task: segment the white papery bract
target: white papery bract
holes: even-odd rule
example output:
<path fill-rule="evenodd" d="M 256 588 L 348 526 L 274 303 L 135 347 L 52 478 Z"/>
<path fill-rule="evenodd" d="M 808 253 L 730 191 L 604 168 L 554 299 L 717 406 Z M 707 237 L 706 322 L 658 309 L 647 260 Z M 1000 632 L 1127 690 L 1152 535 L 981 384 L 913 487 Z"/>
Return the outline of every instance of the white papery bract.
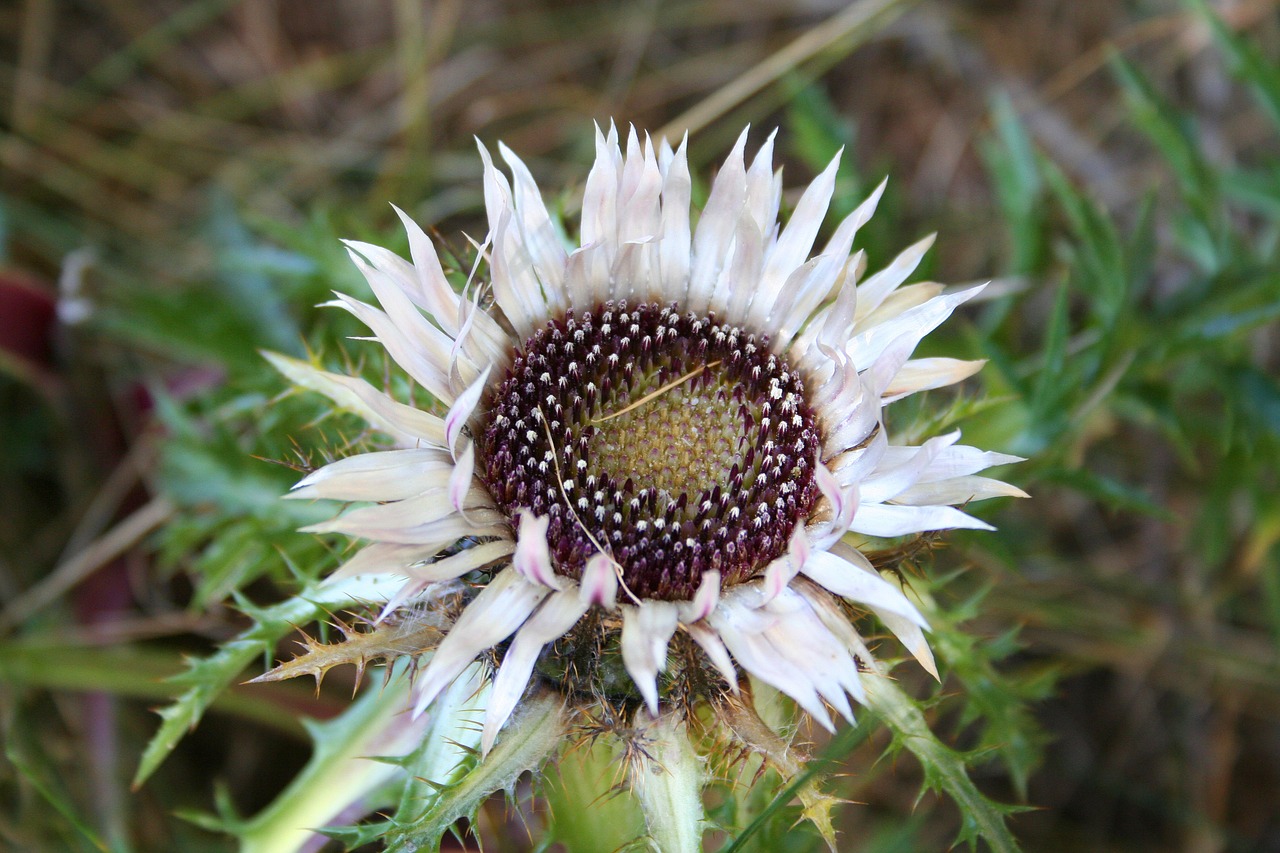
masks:
<path fill-rule="evenodd" d="M 475 658 L 509 640 L 494 679 L 481 745 L 487 751 L 518 702 L 546 649 L 594 611 L 617 630 L 620 659 L 650 713 L 659 714 L 669 645 L 678 634 L 694 642 L 731 691 L 744 671 L 781 690 L 828 728 L 831 708 L 848 719 L 875 662 L 838 601 L 840 597 L 871 611 L 935 677 L 922 612 L 845 540 L 851 535 L 897 537 L 951 528 L 988 528 L 954 505 L 1022 491 L 977 472 L 1018 459 L 963 445 L 955 432 L 912 446 L 893 445 L 881 415 L 886 403 L 970 377 L 982 363 L 911 356 L 921 339 L 982 288 L 948 292 L 934 283 L 905 284 L 933 240 L 921 240 L 860 283 L 864 256 L 851 253 L 858 229 L 872 216 L 883 185 L 816 245 L 833 194 L 838 157 L 802 194 L 785 226 L 778 224 L 782 178 L 772 165 L 772 135 L 747 163 L 745 130 L 715 178 L 705 207 L 693 216 L 686 151 L 630 133 L 622 147 L 613 128 L 596 136 L 596 158 L 585 183 L 579 245 L 565 245 L 525 164 L 500 144 L 509 179 L 481 146 L 488 225 L 487 279 L 459 293 L 446 278 L 430 238 L 404 213 L 412 261 L 364 242 L 347 244 L 379 305 L 340 295 L 333 304 L 361 318 L 398 365 L 439 403 L 433 412 L 405 405 L 365 382 L 274 355 L 272 359 L 295 383 L 325 394 L 391 437 L 397 448 L 341 459 L 306 476 L 290 496 L 356 502 L 335 519 L 307 528 L 369 540 L 335 575 L 385 574 L 406 578 L 383 614 L 412 602 L 433 584 L 470 576 L 478 589 L 418 676 L 415 708 L 421 713 Z M 581 365 L 572 341 L 590 344 Z M 642 351 L 657 367 L 637 369 Z"/>

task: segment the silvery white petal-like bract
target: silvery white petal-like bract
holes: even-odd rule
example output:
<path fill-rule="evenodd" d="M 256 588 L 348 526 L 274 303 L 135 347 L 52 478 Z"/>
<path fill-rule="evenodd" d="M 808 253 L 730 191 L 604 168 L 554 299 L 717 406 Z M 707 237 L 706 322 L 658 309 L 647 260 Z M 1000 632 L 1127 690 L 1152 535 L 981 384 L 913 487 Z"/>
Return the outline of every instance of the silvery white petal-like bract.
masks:
<path fill-rule="evenodd" d="M 933 283 L 906 284 L 934 241 L 927 236 L 862 280 L 866 259 L 853 245 L 884 192 L 883 182 L 819 243 L 837 184 L 838 155 L 800 195 L 785 225 L 778 218 L 783 183 L 773 165 L 773 135 L 748 159 L 745 129 L 713 179 L 704 208 L 693 211 L 686 139 L 676 147 L 631 130 L 623 141 L 612 125 L 595 133 L 595 160 L 586 178 L 578 241 L 566 243 L 525 162 L 499 142 L 509 178 L 479 144 L 489 234 L 477 246 L 488 268 L 473 268 L 461 293 L 451 285 L 427 233 L 397 207 L 408 236 L 410 261 L 370 243 L 348 242 L 348 251 L 376 298 L 376 306 L 339 293 L 333 304 L 361 319 L 400 368 L 435 401 L 432 412 L 408 405 L 363 381 L 273 353 L 267 356 L 294 384 L 319 392 L 388 436 L 395 446 L 328 463 L 302 479 L 288 497 L 356 502 L 335 518 L 305 529 L 368 539 L 333 576 L 339 581 L 356 576 L 402 576 L 400 593 L 384 596 L 384 614 L 445 584 L 479 589 L 422 668 L 415 686 L 415 711 L 422 712 L 479 654 L 514 636 L 497 670 L 481 742 L 487 752 L 524 691 L 539 655 L 596 607 L 620 624 L 620 658 L 651 712 L 658 715 L 668 644 L 679 638 L 696 644 L 732 691 L 742 669 L 789 695 L 821 725 L 832 726 L 828 706 L 848 718 L 878 666 L 835 597 L 869 608 L 935 678 L 924 614 L 900 587 L 880 576 L 844 536 L 896 537 L 949 528 L 989 526 L 954 506 L 1022 491 L 978 472 L 1019 459 L 958 444 L 958 432 L 911 446 L 894 445 L 881 413 L 887 402 L 957 382 L 976 372 L 982 362 L 912 357 L 920 341 L 981 288 L 953 292 Z M 609 299 L 656 302 L 768 338 L 770 351 L 800 373 L 820 430 L 821 447 L 810 450 L 820 496 L 807 517 L 796 518 L 786 552 L 744 580 L 707 570 L 687 601 L 637 598 L 605 542 L 573 573 L 560 572 L 547 539 L 547 519 L 527 507 L 506 516 L 489 494 L 479 438 L 489 415 L 484 404 L 530 336 L 569 310 L 593 310 Z M 528 413 L 527 429 L 550 429 L 540 411 Z"/>

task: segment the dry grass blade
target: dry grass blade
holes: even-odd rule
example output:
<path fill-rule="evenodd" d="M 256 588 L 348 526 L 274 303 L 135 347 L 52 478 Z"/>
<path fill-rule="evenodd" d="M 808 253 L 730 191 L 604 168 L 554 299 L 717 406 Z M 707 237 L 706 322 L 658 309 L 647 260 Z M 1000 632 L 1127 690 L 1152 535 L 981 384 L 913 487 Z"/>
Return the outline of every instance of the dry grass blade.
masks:
<path fill-rule="evenodd" d="M 844 10 L 806 32 L 762 62 L 744 72 L 662 127 L 656 137 L 676 138 L 685 132 L 696 133 L 799 66 L 825 51 L 837 49 L 847 52 L 885 26 L 908 6 L 908 0 L 863 0 L 849 6 Z"/>
<path fill-rule="evenodd" d="M 722 361 L 716 360 L 709 363 L 704 364 L 669 382 L 641 397 L 625 407 L 617 411 L 591 420 L 593 424 L 603 423 L 621 416 L 640 407 L 696 377 L 706 370 L 717 367 Z"/>
<path fill-rule="evenodd" d="M 86 547 L 60 564 L 42 581 L 13 600 L 0 615 L 0 632 L 6 631 L 21 623 L 106 564 L 124 553 L 139 542 L 148 534 L 174 517 L 176 508 L 166 497 L 157 497 L 131 514 Z"/>

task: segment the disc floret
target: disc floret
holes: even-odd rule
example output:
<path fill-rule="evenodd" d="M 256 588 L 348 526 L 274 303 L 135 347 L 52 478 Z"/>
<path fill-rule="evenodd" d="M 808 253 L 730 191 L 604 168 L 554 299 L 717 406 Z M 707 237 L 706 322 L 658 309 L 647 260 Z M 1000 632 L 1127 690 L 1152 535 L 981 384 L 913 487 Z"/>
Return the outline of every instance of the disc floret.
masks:
<path fill-rule="evenodd" d="M 718 571 L 725 586 L 745 581 L 785 551 L 794 528 L 806 518 L 818 494 L 814 473 L 820 434 L 799 373 L 769 349 L 768 339 L 707 315 L 679 311 L 678 307 L 608 301 L 593 310 L 567 313 L 541 327 L 526 341 L 489 401 L 483 435 L 479 441 L 482 476 L 498 507 L 514 519 L 521 510 L 550 518 L 547 539 L 557 573 L 576 580 L 590 557 L 603 551 L 616 562 L 625 587 L 637 598 L 690 600 L 707 571 Z"/>

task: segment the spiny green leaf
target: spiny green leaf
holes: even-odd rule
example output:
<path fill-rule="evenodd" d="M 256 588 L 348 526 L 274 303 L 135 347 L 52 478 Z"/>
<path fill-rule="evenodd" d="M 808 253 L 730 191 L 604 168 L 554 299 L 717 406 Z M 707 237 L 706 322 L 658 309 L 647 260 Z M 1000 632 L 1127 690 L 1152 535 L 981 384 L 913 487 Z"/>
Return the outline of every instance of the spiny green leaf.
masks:
<path fill-rule="evenodd" d="M 308 763 L 271 805 L 253 818 L 225 828 L 241 838 L 241 853 L 292 853 L 314 836 L 314 830 L 353 810 L 373 811 L 394 801 L 394 795 L 382 789 L 394 780 L 407 777 L 405 770 L 392 763 L 375 761 L 371 757 L 385 754 L 400 755 L 411 752 L 427 731 L 427 719 L 409 715 L 411 689 L 402 667 L 386 686 L 371 686 L 343 714 L 327 722 L 306 721 L 315 748 Z"/>
<path fill-rule="evenodd" d="M 365 629 L 341 626 L 345 637 L 336 643 L 326 643 L 308 638 L 304 640 L 304 652 L 254 679 L 250 683 L 276 681 L 303 676 L 314 677 L 319 684 L 326 672 L 333 667 L 350 664 L 357 667 L 358 677 L 370 662 L 391 663 L 400 658 L 419 654 L 435 648 L 439 643 L 446 620 L 442 613 L 432 610 L 397 615 Z"/>
<path fill-rule="evenodd" d="M 943 669 L 964 686 L 954 700 L 961 704 L 960 727 L 976 724 L 979 733 L 978 752 L 987 751 L 999 758 L 1010 774 L 1019 797 L 1025 799 L 1029 775 L 1039 762 L 1044 739 L 1025 703 L 1048 696 L 1057 673 L 1051 666 L 1028 672 L 1002 671 L 998 664 L 1020 649 L 1015 628 L 993 638 L 979 637 L 958 624 L 954 613 L 933 615 L 932 645 L 943 662 Z M 977 612 L 976 604 L 969 611 Z"/>
<path fill-rule="evenodd" d="M 491 793 L 512 786 L 522 773 L 537 768 L 551 753 L 562 745 L 566 724 L 562 698 L 550 691 L 526 699 L 508 722 L 496 746 L 483 761 L 474 756 L 465 763 L 456 781 L 442 788 L 424 811 L 411 819 L 397 813 L 395 824 L 385 837 L 388 853 L 416 853 L 420 851 L 438 851 L 441 838 L 461 818 L 473 816 L 480 805 Z"/>
<path fill-rule="evenodd" d="M 198 722 L 215 698 L 258 656 L 268 652 L 275 642 L 298 626 L 326 616 L 331 610 L 349 606 L 377 594 L 369 579 L 354 579 L 338 583 L 318 586 L 261 612 L 257 623 L 208 657 L 192 661 L 187 671 L 173 678 L 174 683 L 190 686 L 172 704 L 160 710 L 161 724 L 144 751 L 133 781 L 134 788 L 138 787 L 154 772 L 180 741 Z"/>
<path fill-rule="evenodd" d="M 632 840 L 644 837 L 644 821 L 639 804 L 623 782 L 623 745 L 620 738 L 607 736 L 578 743 L 564 750 L 543 769 L 540 793 L 549 806 L 550 828 L 544 840 L 545 845 L 561 844 L 567 851 L 618 850 Z"/>
<path fill-rule="evenodd" d="M 867 705 L 893 732 L 896 744 L 911 751 L 922 764 L 927 786 L 945 791 L 959 806 L 962 818 L 959 840 L 973 844 L 979 839 L 985 841 L 995 853 L 1015 853 L 1020 849 L 1006 824 L 1006 817 L 1023 808 L 994 802 L 979 791 L 969 777 L 963 756 L 940 742 L 930 729 L 922 712 L 915 702 L 887 677 L 869 677 L 862 679 L 867 693 Z"/>
<path fill-rule="evenodd" d="M 831 811 L 840 800 L 821 790 L 821 782 L 871 731 L 866 725 L 841 729 L 821 755 L 807 760 L 760 718 L 751 707 L 728 704 L 721 711 L 724 724 L 737 740 L 754 752 L 760 754 L 787 782 L 738 834 L 721 853 L 738 853 L 755 848 L 748 846 L 754 837 L 776 824 L 777 814 L 795 799 L 799 798 L 803 806 L 801 818 L 811 822 L 831 850 L 838 849 Z"/>

